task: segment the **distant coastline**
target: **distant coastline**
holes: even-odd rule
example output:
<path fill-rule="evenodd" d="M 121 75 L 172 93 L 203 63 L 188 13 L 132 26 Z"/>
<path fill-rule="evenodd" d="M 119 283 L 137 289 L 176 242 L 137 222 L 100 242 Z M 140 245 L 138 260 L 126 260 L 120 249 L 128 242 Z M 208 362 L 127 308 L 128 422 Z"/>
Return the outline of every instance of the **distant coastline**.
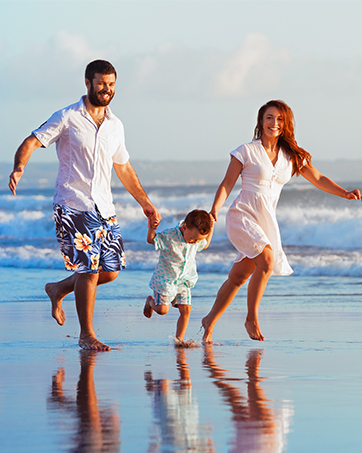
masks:
<path fill-rule="evenodd" d="M 228 160 L 212 161 L 148 161 L 132 160 L 132 163 L 141 181 L 144 186 L 210 185 L 215 185 L 219 183 L 223 177 L 228 164 Z M 357 182 L 362 181 L 362 160 L 336 160 L 332 161 L 322 160 L 314 160 L 314 165 L 324 174 L 337 182 Z M 57 162 L 49 163 L 29 162 L 25 173 L 22 180 L 22 188 L 52 188 L 54 187 L 58 166 Z M 9 174 L 12 168 L 12 163 L 6 162 L 0 164 L 0 175 L 1 189 L 4 190 L 7 186 Z M 113 178 L 113 186 L 118 187 L 122 185 L 116 178 Z M 294 180 L 297 181 L 303 181 L 302 177 Z"/>

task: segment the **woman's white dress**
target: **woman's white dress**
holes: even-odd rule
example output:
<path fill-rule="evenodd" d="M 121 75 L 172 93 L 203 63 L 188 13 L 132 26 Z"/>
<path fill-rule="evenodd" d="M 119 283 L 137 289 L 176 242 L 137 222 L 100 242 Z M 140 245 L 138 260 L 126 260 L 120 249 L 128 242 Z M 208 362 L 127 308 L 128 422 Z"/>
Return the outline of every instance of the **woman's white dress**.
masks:
<path fill-rule="evenodd" d="M 230 153 L 244 165 L 241 172 L 242 182 L 242 188 L 239 194 L 230 207 L 226 217 L 226 231 L 230 240 L 239 253 L 235 262 L 239 262 L 246 257 L 252 259 L 256 257 L 262 252 L 266 245 L 270 245 L 274 253 L 274 264 L 273 275 L 290 275 L 293 271 L 288 262 L 282 247 L 279 228 L 276 217 L 276 209 L 282 188 L 291 178 L 293 169 L 292 162 L 286 152 L 280 149 L 277 162 L 273 165 L 259 139 L 250 143 L 245 144 Z"/>

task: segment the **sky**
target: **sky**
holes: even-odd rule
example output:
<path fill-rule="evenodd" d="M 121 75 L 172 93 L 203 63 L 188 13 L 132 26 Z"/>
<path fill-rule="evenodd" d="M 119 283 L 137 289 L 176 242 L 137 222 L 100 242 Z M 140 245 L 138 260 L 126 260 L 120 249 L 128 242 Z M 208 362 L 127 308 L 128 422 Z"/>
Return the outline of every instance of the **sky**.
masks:
<path fill-rule="evenodd" d="M 88 62 L 98 58 L 111 60 L 118 72 L 116 94 L 110 107 L 125 125 L 126 145 L 132 159 L 149 161 L 174 160 L 209 161 L 225 159 L 231 150 L 252 139 L 258 108 L 270 99 L 283 99 L 292 109 L 295 115 L 297 142 L 318 160 L 361 159 L 361 146 L 355 135 L 360 130 L 362 90 L 362 1 L 293 1 L 170 0 L 160 1 L 121 0 L 117 1 L 67 0 L 28 1 L 0 0 L 0 75 L 2 106 L 0 116 L 2 139 L 0 162 L 10 162 L 22 140 L 56 111 L 79 100 L 86 91 L 84 83 L 84 69 Z M 35 162 L 56 162 L 55 147 L 47 149 L 36 150 L 31 159 Z"/>

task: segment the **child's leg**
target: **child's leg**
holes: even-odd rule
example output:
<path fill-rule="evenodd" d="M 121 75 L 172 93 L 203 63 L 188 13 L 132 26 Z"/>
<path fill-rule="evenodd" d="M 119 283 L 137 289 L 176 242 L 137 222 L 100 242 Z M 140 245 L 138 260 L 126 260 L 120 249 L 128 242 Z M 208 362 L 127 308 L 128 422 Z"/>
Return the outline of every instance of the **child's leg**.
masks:
<path fill-rule="evenodd" d="M 154 311 L 160 315 L 164 315 L 168 313 L 170 305 L 170 301 L 174 298 L 166 296 L 165 296 L 155 293 L 155 295 L 156 301 L 153 296 L 148 296 L 146 300 L 143 312 L 144 314 L 147 318 L 151 318 L 153 311 Z"/>
<path fill-rule="evenodd" d="M 178 308 L 180 313 L 180 315 L 177 322 L 176 337 L 179 340 L 183 340 L 185 335 L 189 320 L 191 311 L 191 305 L 182 305 L 178 304 Z"/>

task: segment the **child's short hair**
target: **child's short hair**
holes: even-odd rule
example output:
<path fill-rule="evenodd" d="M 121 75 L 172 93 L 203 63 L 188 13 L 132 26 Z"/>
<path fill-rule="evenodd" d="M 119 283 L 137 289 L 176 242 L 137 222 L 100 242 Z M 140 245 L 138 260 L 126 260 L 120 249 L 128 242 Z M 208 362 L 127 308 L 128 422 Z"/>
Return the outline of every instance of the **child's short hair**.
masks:
<path fill-rule="evenodd" d="M 185 218 L 184 222 L 188 228 L 197 228 L 200 234 L 205 235 L 209 234 L 211 227 L 211 220 L 209 214 L 204 210 L 193 210 L 187 214 L 186 218 Z"/>

